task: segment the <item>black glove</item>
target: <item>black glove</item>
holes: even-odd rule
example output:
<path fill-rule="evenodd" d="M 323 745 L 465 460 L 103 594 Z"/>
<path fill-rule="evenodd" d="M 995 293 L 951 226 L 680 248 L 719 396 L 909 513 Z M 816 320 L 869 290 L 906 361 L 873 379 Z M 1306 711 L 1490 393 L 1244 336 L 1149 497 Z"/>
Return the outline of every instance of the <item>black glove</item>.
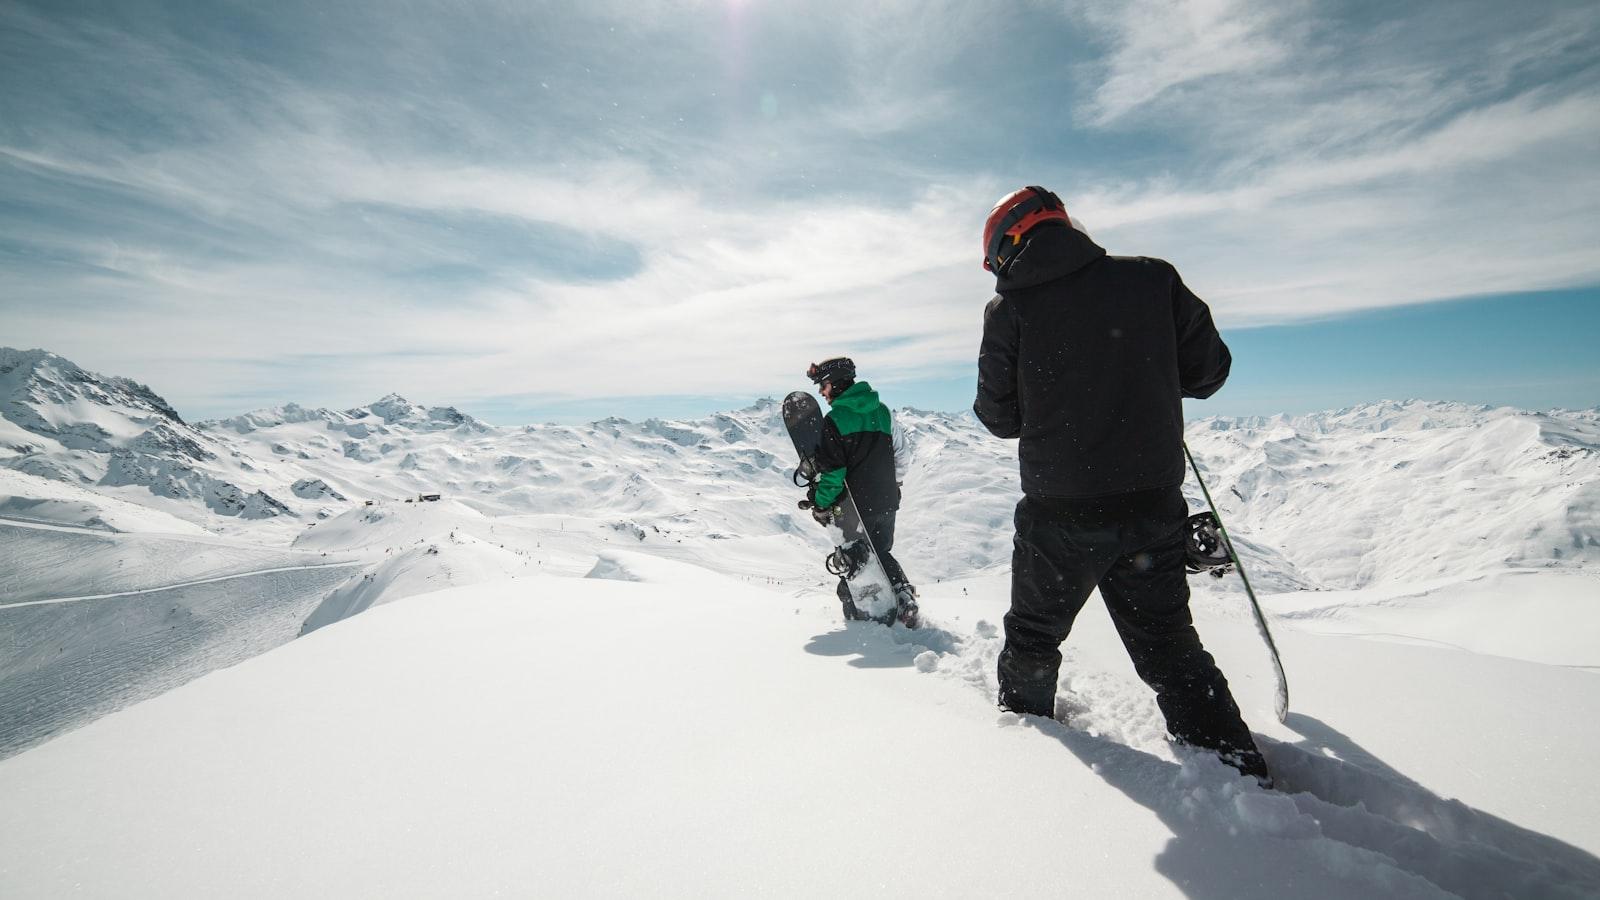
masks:
<path fill-rule="evenodd" d="M 813 506 L 811 510 L 813 518 L 820 524 L 826 527 L 832 525 L 838 513 L 838 507 L 823 507 Z"/>

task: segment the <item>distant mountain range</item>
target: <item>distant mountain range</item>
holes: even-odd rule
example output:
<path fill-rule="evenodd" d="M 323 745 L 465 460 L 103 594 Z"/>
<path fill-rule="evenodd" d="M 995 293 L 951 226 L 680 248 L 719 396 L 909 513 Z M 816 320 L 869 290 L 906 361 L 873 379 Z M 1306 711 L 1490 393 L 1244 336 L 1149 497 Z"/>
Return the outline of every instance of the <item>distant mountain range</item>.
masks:
<path fill-rule="evenodd" d="M 651 537 L 782 537 L 808 527 L 795 513 L 790 449 L 774 400 L 693 421 L 607 419 L 580 426 L 491 427 L 451 407 L 425 407 L 393 394 L 365 406 L 338 411 L 288 404 L 215 421 L 188 423 L 156 391 L 128 379 L 98 375 L 47 351 L 0 348 L 0 467 L 159 511 L 217 532 L 288 546 L 314 524 L 366 503 L 436 492 L 488 516 L 561 513 L 613 521 L 622 532 Z M 1413 400 L 1378 402 L 1306 416 L 1202 419 L 1188 425 L 1188 438 L 1228 523 L 1256 561 L 1260 584 L 1269 590 L 1355 588 L 1388 581 L 1418 581 L 1510 567 L 1583 568 L 1600 564 L 1600 409 L 1543 413 Z M 900 526 L 901 544 L 928 577 L 947 577 L 1007 563 L 1010 553 L 1010 515 L 1018 493 L 1014 446 L 989 437 L 969 415 L 901 410 L 915 456 Z M 1186 488 L 1195 509 L 1204 505 L 1191 479 Z"/>

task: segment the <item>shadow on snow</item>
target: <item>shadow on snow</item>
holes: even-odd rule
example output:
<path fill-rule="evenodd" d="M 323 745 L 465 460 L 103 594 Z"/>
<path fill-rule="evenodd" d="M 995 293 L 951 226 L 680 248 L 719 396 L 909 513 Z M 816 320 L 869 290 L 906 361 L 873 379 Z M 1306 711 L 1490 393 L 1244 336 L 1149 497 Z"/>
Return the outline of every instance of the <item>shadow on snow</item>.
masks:
<path fill-rule="evenodd" d="M 1576 847 L 1435 794 L 1402 775 L 1329 725 L 1298 713 L 1287 723 L 1308 739 L 1292 745 L 1257 736 L 1279 788 L 1269 792 L 1232 773 L 1209 754 L 1180 750 L 1184 763 L 1174 763 L 1046 718 L 1022 717 L 1026 723 L 1059 742 L 1111 785 L 1156 814 L 1174 834 L 1153 865 L 1191 898 L 1329 898 L 1373 893 L 1401 897 L 1439 896 L 1439 891 L 1465 898 L 1541 897 L 1580 898 L 1600 896 L 1600 859 Z M 1323 755 L 1324 749 L 1345 757 L 1349 762 Z"/>
<path fill-rule="evenodd" d="M 849 660 L 849 665 L 859 668 L 895 668 L 912 666 L 920 653 L 931 649 L 941 654 L 957 652 L 961 643 L 960 637 L 928 624 L 912 631 L 898 625 L 890 627 L 871 622 L 845 622 L 841 627 L 812 637 L 805 647 L 806 652 L 821 656 L 836 657 L 856 657 Z"/>

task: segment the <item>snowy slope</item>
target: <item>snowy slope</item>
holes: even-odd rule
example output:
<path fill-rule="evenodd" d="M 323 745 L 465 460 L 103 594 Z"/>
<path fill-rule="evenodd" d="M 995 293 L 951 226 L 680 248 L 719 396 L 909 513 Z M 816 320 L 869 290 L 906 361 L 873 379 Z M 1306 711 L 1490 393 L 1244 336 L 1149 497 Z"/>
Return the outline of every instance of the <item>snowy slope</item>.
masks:
<path fill-rule="evenodd" d="M 916 632 L 839 624 L 820 532 L 794 505 L 790 446 L 772 400 L 698 420 L 497 427 L 393 395 L 347 411 L 285 406 L 191 426 L 146 386 L 86 372 L 44 351 L 0 351 L 0 793 L 0 896 L 56 896 L 70 876 L 87 895 L 342 894 L 625 894 L 973 896 L 1015 891 L 1082 896 L 1596 896 L 1594 713 L 1600 665 L 1600 411 L 1534 413 L 1417 401 L 1377 403 L 1310 416 L 1192 422 L 1187 437 L 1246 559 L 1282 646 L 1295 701 L 1286 727 L 1273 721 L 1270 675 L 1235 579 L 1193 578 L 1196 617 L 1280 777 L 1281 794 L 1265 793 L 1167 745 L 1150 692 L 1137 681 L 1100 607 L 1092 602 L 1065 650 L 1058 723 L 1001 716 L 991 706 L 1017 493 L 1015 446 L 986 436 L 970 416 L 900 410 L 914 453 L 895 551 L 922 589 L 931 626 Z"/>
<path fill-rule="evenodd" d="M 305 620 L 301 630 L 303 634 L 363 612 L 372 606 L 438 590 L 453 584 L 473 584 L 496 581 L 525 573 L 535 561 L 525 554 L 467 536 L 452 533 L 433 540 L 424 539 L 419 543 L 386 553 L 383 560 L 330 593 Z"/>
<path fill-rule="evenodd" d="M 996 713 L 990 699 L 998 579 L 934 588 L 929 601 L 947 613 L 919 633 L 838 623 L 830 605 L 638 554 L 606 553 L 608 580 L 536 577 L 447 591 L 388 605 L 109 717 L 0 765 L 0 830 L 9 836 L 0 876 L 5 896 L 490 896 L 969 896 L 1182 897 L 1591 897 L 1600 887 L 1589 765 L 1600 681 L 1585 673 L 1335 637 L 1290 637 L 1291 676 L 1310 686 L 1307 709 L 1267 749 L 1285 790 L 1266 793 L 1210 759 L 1176 752 L 1156 736 L 1154 703 L 1120 665 L 1101 665 L 1109 625 L 1088 618 L 1068 662 L 1079 680 L 1063 724 Z M 1201 623 L 1259 728 L 1268 689 L 1248 679 L 1250 634 L 1226 623 Z M 1385 685 L 1386 704 L 1332 686 L 1350 669 Z M 1513 702 L 1530 694 L 1543 698 L 1541 714 Z M 1533 766 L 1529 738 L 1543 739 Z"/>
<path fill-rule="evenodd" d="M 1484 573 L 1505 568 L 1591 568 L 1600 564 L 1600 416 L 1595 411 L 1535 413 L 1519 410 L 1412 401 L 1374 404 L 1310 416 L 1204 420 L 1188 426 L 1188 441 L 1231 528 L 1283 552 L 1310 588 L 1344 589 Z"/>
<path fill-rule="evenodd" d="M 115 591 L 0 602 L 0 759 L 110 713 L 162 693 L 216 669 L 244 661 L 296 638 L 305 619 L 354 569 L 316 555 L 306 556 L 180 541 L 153 542 L 146 536 L 80 534 L 0 526 L 0 587 L 9 579 L 17 553 L 68 554 L 89 568 L 62 568 L 80 584 L 98 582 L 101 588 L 116 586 L 117 563 L 132 576 Z M 171 572 L 176 581 L 160 581 L 158 568 L 137 565 L 159 559 L 183 559 L 194 578 Z M 39 543 L 20 539 L 39 536 L 81 538 L 91 544 Z M 11 595 L 33 597 L 32 588 Z M 142 589 L 130 586 L 158 582 Z"/>
<path fill-rule="evenodd" d="M 107 533 L 98 529 L 22 523 L 0 520 L 0 608 L 144 590 L 208 580 L 250 572 L 318 565 L 329 561 L 323 554 L 256 545 L 211 536 Z"/>
<path fill-rule="evenodd" d="M 1439 645 L 1484 654 L 1600 672 L 1600 625 L 1588 615 L 1600 601 L 1600 582 L 1589 572 L 1523 570 L 1439 582 L 1353 591 L 1307 592 L 1272 596 L 1270 606 L 1287 625 L 1302 631 Z"/>
<path fill-rule="evenodd" d="M 132 532 L 204 535 L 208 533 L 204 528 L 170 514 L 69 483 L 30 475 L 18 470 L 0 468 L 0 520 L 28 523 L 80 527 L 116 532 Z"/>

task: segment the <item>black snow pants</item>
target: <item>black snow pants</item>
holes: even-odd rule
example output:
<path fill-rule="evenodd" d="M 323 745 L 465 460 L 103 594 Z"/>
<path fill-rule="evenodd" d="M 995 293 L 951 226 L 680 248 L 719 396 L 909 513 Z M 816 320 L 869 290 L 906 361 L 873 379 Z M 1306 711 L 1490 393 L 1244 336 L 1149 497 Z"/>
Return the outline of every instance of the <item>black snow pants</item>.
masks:
<path fill-rule="evenodd" d="M 1097 587 L 1139 676 L 1153 689 L 1171 735 L 1181 742 L 1216 751 L 1243 773 L 1266 779 L 1266 768 L 1224 678 L 1193 627 L 1186 579 L 1184 529 L 1188 509 L 1178 486 L 1099 498 L 1071 501 L 1025 497 L 1016 508 L 1011 609 L 1004 619 L 1006 639 L 998 664 L 1000 706 L 1021 713 L 1053 717 L 1061 656 L 1059 649 L 1091 592 Z"/>
<path fill-rule="evenodd" d="M 908 583 L 903 569 L 891 553 L 894 544 L 895 530 L 896 510 L 890 510 L 886 512 L 863 516 L 863 523 L 875 551 L 892 585 L 897 586 Z"/>

